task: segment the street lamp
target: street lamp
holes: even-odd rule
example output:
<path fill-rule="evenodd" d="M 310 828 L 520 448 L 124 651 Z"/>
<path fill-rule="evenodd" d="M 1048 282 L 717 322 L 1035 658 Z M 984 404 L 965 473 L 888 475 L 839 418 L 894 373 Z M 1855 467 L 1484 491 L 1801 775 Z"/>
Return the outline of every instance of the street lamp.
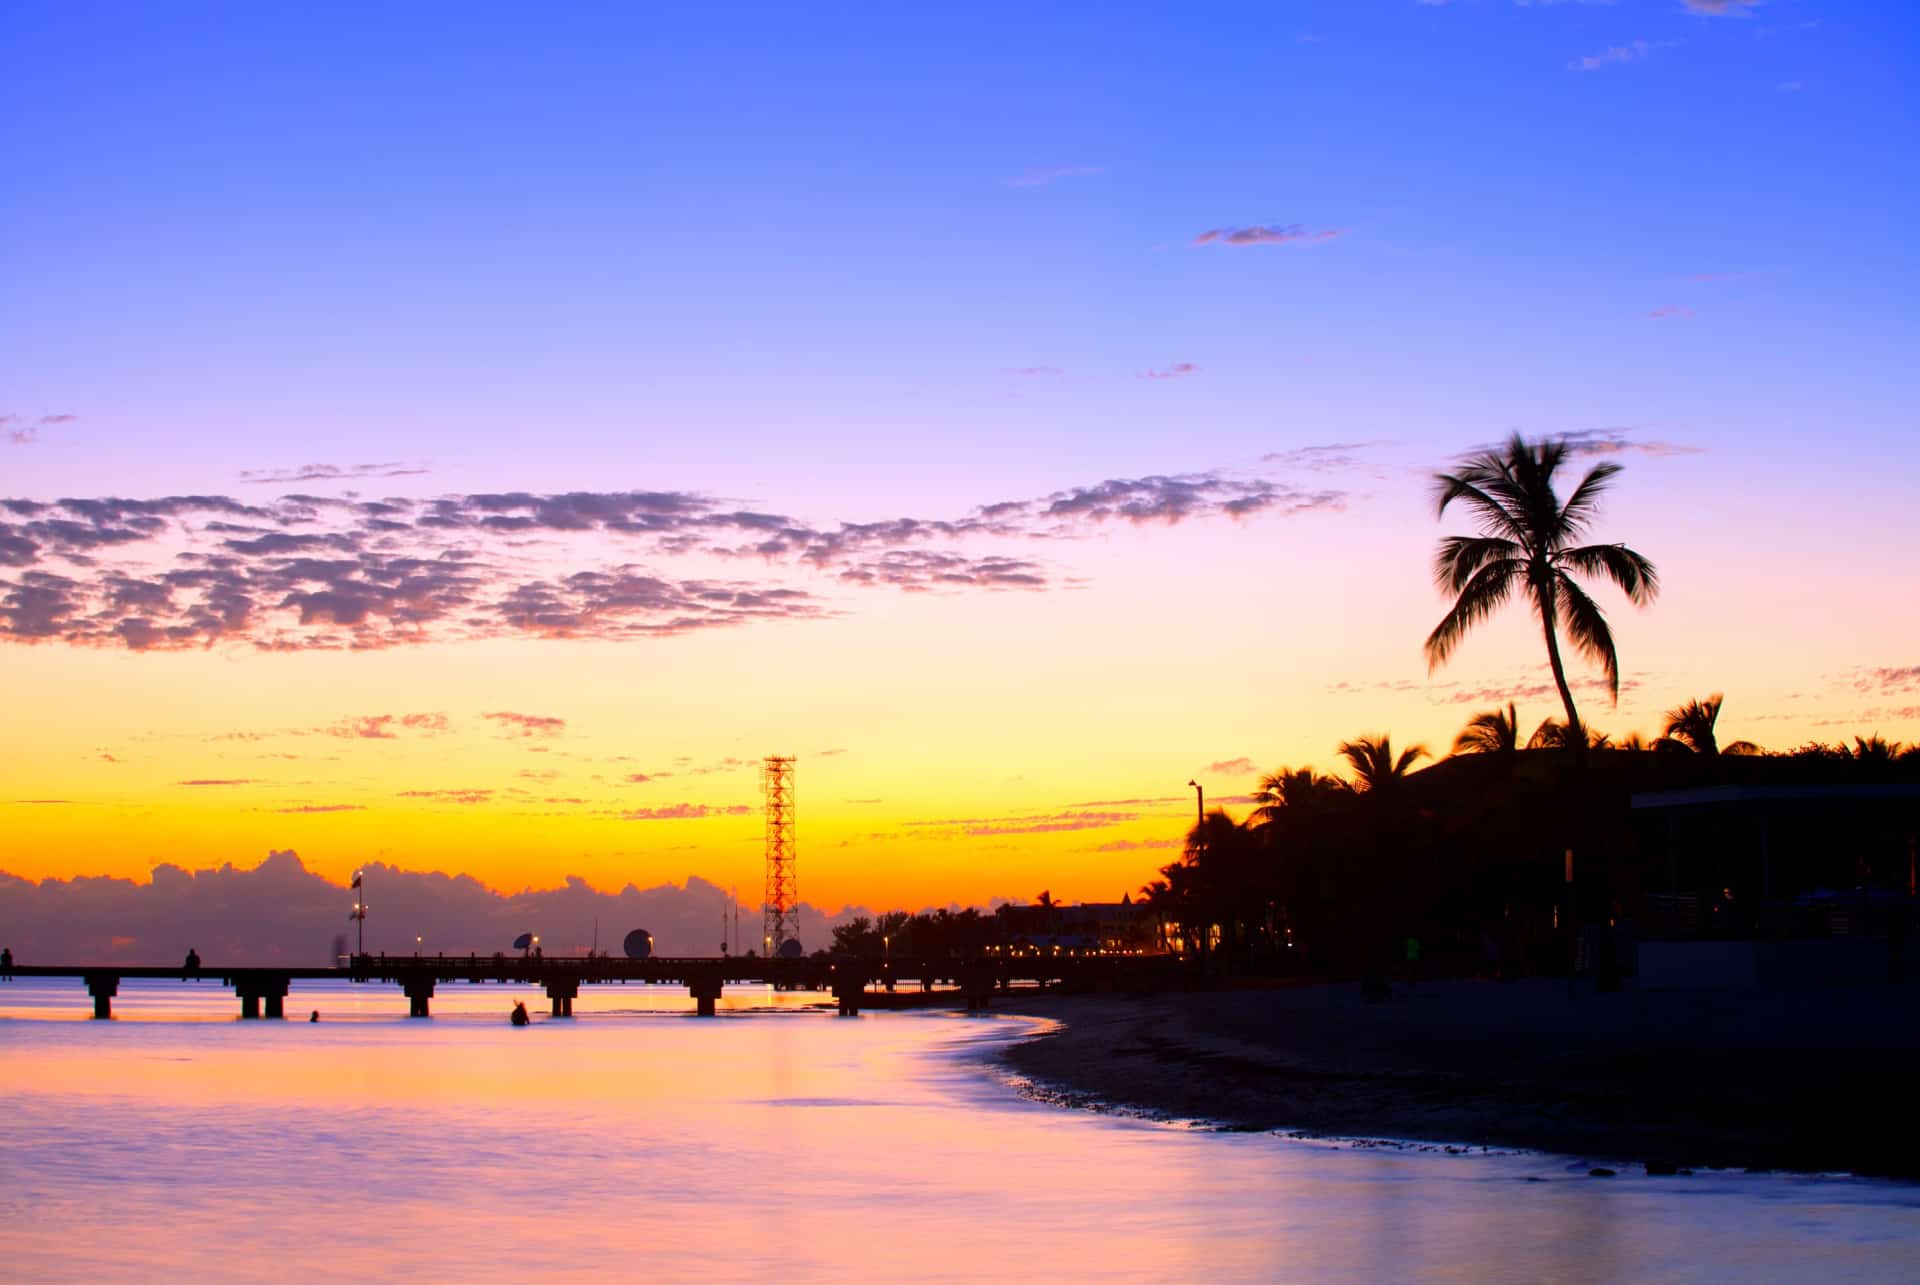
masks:
<path fill-rule="evenodd" d="M 1202 786 L 1194 780 L 1189 780 L 1188 785 L 1196 790 L 1197 823 L 1204 825 L 1205 820 L 1204 803 L 1204 791 Z"/>

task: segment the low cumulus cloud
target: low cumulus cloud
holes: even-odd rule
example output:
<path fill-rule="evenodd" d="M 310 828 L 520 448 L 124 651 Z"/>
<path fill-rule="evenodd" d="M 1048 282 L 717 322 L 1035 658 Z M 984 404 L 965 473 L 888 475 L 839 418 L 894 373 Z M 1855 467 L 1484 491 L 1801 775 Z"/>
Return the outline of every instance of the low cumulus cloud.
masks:
<path fill-rule="evenodd" d="M 85 877 L 33 881 L 0 872 L 0 934 L 21 964 L 77 961 L 176 965 L 192 947 L 211 969 L 230 964 L 315 966 L 333 963 L 337 938 L 349 935 L 350 889 L 307 869 L 295 852 L 278 850 L 250 870 L 227 865 L 194 871 L 170 864 L 157 867 L 148 881 Z M 522 932 L 537 932 L 548 955 L 583 953 L 597 936 L 602 949 L 616 949 L 628 930 L 649 929 L 659 954 L 681 956 L 716 954 L 714 927 L 729 899 L 724 889 L 697 877 L 644 889 L 631 884 L 616 892 L 601 892 L 574 875 L 555 888 L 503 895 L 470 876 L 408 871 L 377 863 L 365 868 L 366 943 L 369 950 L 412 953 L 418 935 L 429 949 L 455 955 L 512 953 L 511 941 Z M 809 949 L 827 945 L 832 927 L 863 911 L 851 907 L 831 912 L 806 904 L 799 909 L 802 939 Z M 75 982 L 76 1004 L 84 1007 L 85 993 Z"/>
<path fill-rule="evenodd" d="M 269 651 L 361 650 L 499 637 L 631 639 L 840 615 L 858 591 L 955 592 L 1044 591 L 1077 583 L 1031 553 L 1037 541 L 1053 550 L 1113 519 L 1143 524 L 1342 507 L 1344 491 L 1288 483 L 1268 464 L 1252 475 L 1214 471 L 1111 479 L 1041 495 L 987 502 L 960 516 L 819 524 L 680 491 L 474 493 L 427 498 L 326 497 L 296 491 L 265 502 L 215 495 L 0 500 L 0 641 L 164 650 L 234 645 Z M 1177 379 L 1198 368 L 1182 362 L 1151 375 Z"/>
<path fill-rule="evenodd" d="M 1250 758 L 1244 756 L 1235 758 L 1216 761 L 1208 764 L 1202 771 L 1207 774 L 1224 775 L 1245 775 L 1259 770 Z"/>
<path fill-rule="evenodd" d="M 1760 4 L 1762 0 L 1681 0 L 1686 9 L 1694 13 L 1710 17 L 1749 16 L 1752 10 Z"/>
<path fill-rule="evenodd" d="M 1168 380 L 1188 377 L 1200 373 L 1200 367 L 1190 362 L 1178 362 L 1163 368 L 1152 368 L 1140 373 L 1140 378 L 1150 380 Z"/>

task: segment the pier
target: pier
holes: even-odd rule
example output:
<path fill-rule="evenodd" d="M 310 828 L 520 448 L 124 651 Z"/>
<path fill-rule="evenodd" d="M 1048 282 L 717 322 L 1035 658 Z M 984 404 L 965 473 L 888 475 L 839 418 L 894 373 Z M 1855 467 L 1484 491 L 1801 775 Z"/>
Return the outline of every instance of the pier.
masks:
<path fill-rule="evenodd" d="M 1019 984 L 1087 993 L 1176 989 L 1182 985 L 1175 960 L 1166 956 L 1063 956 L 1042 954 L 975 960 L 897 958 L 881 961 L 842 957 L 790 959 L 723 957 L 631 959 L 604 957 L 368 955 L 353 955 L 342 967 L 223 966 L 204 964 L 197 968 L 119 965 L 13 966 L 6 975 L 23 978 L 70 978 L 83 982 L 96 1019 L 110 1019 L 121 981 L 128 979 L 205 981 L 233 989 L 242 1019 L 281 1019 L 294 982 L 321 980 L 396 984 L 408 1001 L 409 1017 L 428 1018 L 438 985 L 499 983 L 541 986 L 547 995 L 554 1018 L 570 1018 L 582 986 L 628 984 L 685 985 L 694 1000 L 697 1016 L 714 1017 L 724 987 L 730 984 L 769 985 L 779 990 L 829 992 L 842 1016 L 857 1016 L 875 988 L 888 995 L 909 984 L 929 997 L 942 990 L 971 1011 L 989 1008 L 993 995 Z"/>

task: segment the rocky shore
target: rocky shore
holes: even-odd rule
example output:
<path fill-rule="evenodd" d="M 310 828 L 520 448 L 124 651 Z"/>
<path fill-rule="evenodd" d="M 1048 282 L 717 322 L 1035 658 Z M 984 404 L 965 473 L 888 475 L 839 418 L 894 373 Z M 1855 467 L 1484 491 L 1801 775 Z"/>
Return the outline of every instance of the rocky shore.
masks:
<path fill-rule="evenodd" d="M 1590 984 L 1530 981 L 1399 986 L 1388 1002 L 1365 1003 L 1356 984 L 1135 997 L 1027 997 L 999 1006 L 1056 1020 L 1057 1030 L 1010 1047 L 1002 1056 L 1035 1096 L 1069 1105 L 1204 1122 L 1217 1127 L 1338 1138 L 1533 1149 L 1590 1158 L 1597 1165 L 1782 1169 L 1920 1178 L 1910 1142 L 1920 1131 L 1920 988 L 1887 986 L 1742 993 L 1595 993 Z"/>

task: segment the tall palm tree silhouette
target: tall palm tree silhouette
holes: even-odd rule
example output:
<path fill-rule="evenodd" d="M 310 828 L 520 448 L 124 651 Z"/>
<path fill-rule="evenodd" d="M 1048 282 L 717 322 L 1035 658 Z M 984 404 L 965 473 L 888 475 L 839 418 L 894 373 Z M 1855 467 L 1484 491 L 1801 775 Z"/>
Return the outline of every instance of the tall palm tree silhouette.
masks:
<path fill-rule="evenodd" d="M 1510 702 L 1504 710 L 1496 709 L 1482 712 L 1472 717 L 1454 742 L 1454 753 L 1512 754 L 1518 749 L 1517 712 L 1514 703 Z"/>
<path fill-rule="evenodd" d="M 1555 489 L 1555 474 L 1568 462 L 1572 450 L 1563 438 L 1530 442 L 1517 433 L 1501 449 L 1482 452 L 1434 479 L 1437 513 L 1442 516 L 1455 501 L 1465 504 L 1479 523 L 1479 535 L 1444 537 L 1434 560 L 1435 581 L 1456 600 L 1424 644 L 1431 670 L 1443 664 L 1471 629 L 1524 589 L 1542 626 L 1550 667 L 1566 713 L 1570 744 L 1584 748 L 1586 741 L 1561 657 L 1559 631 L 1563 628 L 1574 647 L 1604 669 L 1611 694 L 1617 702 L 1619 679 L 1617 650 L 1604 614 L 1575 578 L 1575 574 L 1610 578 L 1639 607 L 1652 603 L 1658 592 L 1658 576 L 1650 560 L 1621 544 L 1576 544 L 1591 524 L 1600 499 L 1622 467 L 1609 461 L 1593 466 L 1562 502 Z"/>
<path fill-rule="evenodd" d="M 1376 737 L 1362 737 L 1340 744 L 1338 751 L 1348 762 L 1353 772 L 1355 789 L 1368 793 L 1378 793 L 1390 789 L 1406 777 L 1413 763 L 1429 754 L 1424 746 L 1413 746 L 1396 757 L 1393 752 L 1390 735 Z"/>

